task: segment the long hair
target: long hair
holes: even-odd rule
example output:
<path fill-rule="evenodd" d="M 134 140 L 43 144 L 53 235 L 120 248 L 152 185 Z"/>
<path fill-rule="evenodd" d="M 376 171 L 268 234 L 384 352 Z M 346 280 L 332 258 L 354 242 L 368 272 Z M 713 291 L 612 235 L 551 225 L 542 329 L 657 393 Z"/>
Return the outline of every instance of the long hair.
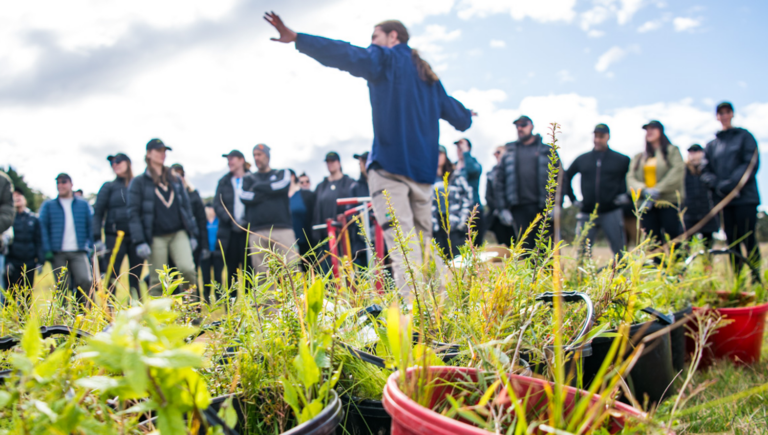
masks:
<path fill-rule="evenodd" d="M 145 156 L 145 162 L 147 166 L 147 171 L 152 179 L 155 185 L 161 184 L 167 184 L 170 176 L 170 172 L 169 167 L 163 166 L 160 174 L 157 174 L 152 168 L 150 161 L 149 156 Z"/>
<path fill-rule="evenodd" d="M 442 167 L 441 176 L 444 176 L 447 172 L 451 175 L 448 177 L 452 178 L 454 174 L 455 169 L 455 165 L 448 158 L 446 153 L 446 158 L 444 163 Z"/>
<path fill-rule="evenodd" d="M 435 82 L 440 81 L 438 77 L 429 64 L 429 63 L 422 59 L 416 49 L 411 49 L 411 55 L 412 61 L 416 67 L 420 79 L 430 85 L 434 84 Z M 375 27 L 380 27 L 382 31 L 386 34 L 396 31 L 398 36 L 397 38 L 400 43 L 407 44 L 409 38 L 409 34 L 406 27 L 398 20 L 386 20 L 376 25 Z"/>
<path fill-rule="evenodd" d="M 665 162 L 668 162 L 668 148 L 671 144 L 671 142 L 665 133 L 661 132 L 660 143 L 659 149 Z M 655 156 L 655 151 L 652 144 L 646 140 L 645 156 L 646 160 L 651 157 Z M 641 159 L 638 159 L 635 166 L 635 170 L 639 169 Z"/>
<path fill-rule="evenodd" d="M 128 160 L 126 160 L 127 166 L 124 177 L 120 178 L 124 178 L 125 186 L 129 186 L 130 183 L 134 177 L 132 169 L 131 162 Z"/>

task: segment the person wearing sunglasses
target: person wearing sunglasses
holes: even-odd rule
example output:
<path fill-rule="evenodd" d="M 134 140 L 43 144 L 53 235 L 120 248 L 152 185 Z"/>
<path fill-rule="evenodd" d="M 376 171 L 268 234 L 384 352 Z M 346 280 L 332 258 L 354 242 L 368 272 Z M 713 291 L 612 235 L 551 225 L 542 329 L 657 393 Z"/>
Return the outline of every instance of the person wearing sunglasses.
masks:
<path fill-rule="evenodd" d="M 500 210 L 495 189 L 497 170 L 506 147 L 498 145 L 493 154 L 496 160 L 496 165 L 486 174 L 487 180 L 485 196 L 489 219 L 488 220 L 488 228 L 496 237 L 497 243 L 507 246 L 510 246 L 514 244 L 515 233 L 514 226 L 512 222 L 505 223 L 499 218 Z"/>
<path fill-rule="evenodd" d="M 91 293 L 92 287 L 92 275 L 90 262 L 88 256 L 88 250 L 92 248 L 92 218 L 89 205 L 86 201 L 74 195 L 72 187 L 72 179 L 67 173 L 61 173 L 56 177 L 58 197 L 47 201 L 42 206 L 40 212 L 40 218 L 43 246 L 46 261 L 51 263 L 54 273 L 58 275 L 65 267 L 69 275 L 64 282 L 69 283 L 68 287 L 73 294 L 78 309 L 88 303 L 88 297 Z"/>
<path fill-rule="evenodd" d="M 129 270 L 128 274 L 131 297 L 135 298 L 140 297 L 139 282 L 143 261 L 136 253 L 136 247 L 131 241 L 127 206 L 128 188 L 133 178 L 133 174 L 130 157 L 123 153 L 118 153 L 107 158 L 115 175 L 115 179 L 104 183 L 98 193 L 95 201 L 92 228 L 94 242 L 94 249 L 100 256 L 100 265 L 102 274 L 107 271 L 111 254 L 115 247 L 118 234 L 121 230 L 125 234 L 115 258 L 114 267 L 110 275 L 113 282 L 120 274 L 120 269 L 127 254 L 129 265 Z M 110 282 L 110 288 L 114 291 L 115 289 Z M 102 242 L 102 231 L 105 237 Z"/>
<path fill-rule="evenodd" d="M 498 166 L 494 185 L 498 200 L 500 212 L 499 217 L 504 225 L 510 225 L 514 221 L 517 226 L 517 231 L 520 238 L 527 231 L 538 215 L 544 211 L 548 195 L 547 186 L 550 175 L 550 166 L 554 166 L 555 162 L 552 157 L 552 147 L 542 142 L 540 134 L 533 134 L 533 121 L 527 116 L 523 115 L 513 122 L 517 129 L 518 140 L 505 145 L 505 150 L 501 162 Z M 532 227 L 523 243 L 524 250 L 532 250 L 538 231 Z M 559 156 L 557 156 L 557 166 L 561 167 Z M 551 236 L 552 232 L 548 230 L 547 234 Z"/>

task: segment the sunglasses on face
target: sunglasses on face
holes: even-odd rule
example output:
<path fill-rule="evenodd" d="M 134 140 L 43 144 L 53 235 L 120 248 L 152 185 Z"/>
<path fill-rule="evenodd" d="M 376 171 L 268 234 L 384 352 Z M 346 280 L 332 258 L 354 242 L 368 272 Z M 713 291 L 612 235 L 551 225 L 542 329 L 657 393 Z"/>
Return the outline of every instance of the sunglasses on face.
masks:
<path fill-rule="evenodd" d="M 497 156 L 501 154 L 501 153 L 500 151 L 496 151 L 492 154 L 495 156 Z"/>
<path fill-rule="evenodd" d="M 69 180 L 57 180 L 57 185 L 69 184 Z"/>
<path fill-rule="evenodd" d="M 527 122 L 520 122 L 516 124 L 517 128 L 523 128 L 528 126 L 530 124 Z"/>

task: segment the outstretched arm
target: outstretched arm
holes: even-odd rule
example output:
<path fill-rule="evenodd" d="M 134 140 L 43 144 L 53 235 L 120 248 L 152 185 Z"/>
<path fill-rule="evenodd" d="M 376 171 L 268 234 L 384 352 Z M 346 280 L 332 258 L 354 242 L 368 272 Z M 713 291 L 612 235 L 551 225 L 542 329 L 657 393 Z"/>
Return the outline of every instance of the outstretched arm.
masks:
<path fill-rule="evenodd" d="M 325 66 L 334 67 L 348 72 L 355 76 L 371 81 L 376 80 L 382 76 L 384 68 L 390 57 L 390 49 L 374 45 L 364 48 L 352 45 L 347 42 L 334 40 L 296 32 L 285 26 L 280 17 L 273 12 L 265 13 L 264 19 L 279 31 L 279 38 L 270 38 L 274 41 L 285 43 L 295 42 L 297 50 L 313 58 Z"/>

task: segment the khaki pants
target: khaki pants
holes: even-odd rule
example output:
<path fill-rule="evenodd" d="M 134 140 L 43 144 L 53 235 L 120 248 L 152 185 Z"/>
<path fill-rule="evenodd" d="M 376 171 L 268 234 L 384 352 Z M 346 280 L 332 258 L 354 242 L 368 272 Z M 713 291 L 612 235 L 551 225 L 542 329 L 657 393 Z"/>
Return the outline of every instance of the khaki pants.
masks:
<path fill-rule="evenodd" d="M 162 270 L 164 264 L 168 264 L 171 258 L 176 268 L 181 274 L 184 280 L 183 289 L 187 289 L 197 284 L 197 275 L 189 238 L 186 230 L 181 230 L 175 233 L 159 236 L 154 236 L 151 248 L 151 253 L 148 266 L 150 277 L 150 285 L 149 294 L 153 296 L 161 296 L 163 291 L 160 285 L 159 277 L 156 270 Z"/>
<path fill-rule="evenodd" d="M 267 253 L 262 251 L 260 248 L 267 249 L 280 255 L 285 256 L 285 260 L 291 269 L 296 269 L 298 257 L 296 245 L 297 239 L 292 228 L 273 228 L 252 231 L 249 237 L 252 250 L 250 255 L 252 266 L 256 273 L 266 274 L 269 269 L 267 259 Z"/>
<path fill-rule="evenodd" d="M 384 231 L 384 237 L 392 261 L 395 283 L 402 297 L 409 302 L 412 296 L 412 287 L 407 284 L 406 268 L 400 246 L 395 243 L 395 230 L 392 226 L 386 199 L 383 193 L 386 190 L 390 198 L 390 203 L 396 214 L 400 227 L 410 249 L 408 256 L 408 262 L 418 277 L 425 255 L 423 247 L 429 247 L 432 236 L 432 205 L 433 185 L 418 183 L 407 177 L 390 173 L 382 169 L 373 169 L 368 171 L 368 179 L 375 216 Z M 421 235 L 426 245 L 418 246 Z"/>

